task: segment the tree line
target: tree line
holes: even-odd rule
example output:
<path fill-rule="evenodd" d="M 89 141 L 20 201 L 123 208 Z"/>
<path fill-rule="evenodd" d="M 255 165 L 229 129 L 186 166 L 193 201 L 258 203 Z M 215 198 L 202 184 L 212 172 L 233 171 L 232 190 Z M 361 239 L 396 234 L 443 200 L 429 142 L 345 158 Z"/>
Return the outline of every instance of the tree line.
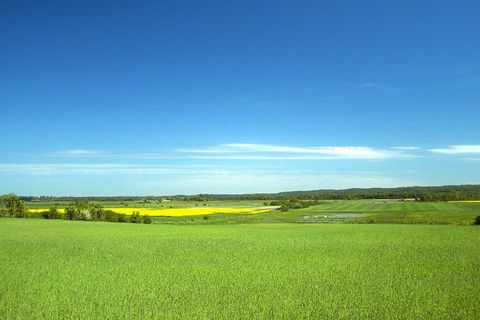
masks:
<path fill-rule="evenodd" d="M 421 186 L 390 188 L 355 188 L 338 190 L 332 189 L 328 189 L 305 191 L 295 191 L 275 193 L 231 194 L 209 194 L 187 195 L 163 196 L 148 196 L 138 197 L 134 196 L 106 197 L 50 197 L 46 196 L 42 197 L 24 196 L 19 198 L 26 201 L 134 201 L 145 200 L 149 201 L 174 200 L 203 202 L 201 201 L 228 200 L 288 200 L 294 198 L 301 200 L 345 200 L 368 199 L 401 199 L 410 198 L 419 201 L 445 201 L 468 200 L 475 200 L 480 199 L 480 185 L 450 185 L 446 186 Z"/>
<path fill-rule="evenodd" d="M 451 185 L 449 186 L 436 186 L 422 187 L 418 186 L 410 187 L 388 188 L 355 188 L 339 190 L 330 189 L 305 191 L 297 191 L 273 193 L 230 195 L 204 195 L 204 197 L 220 200 L 287 200 L 292 198 L 296 198 L 302 200 L 349 200 L 372 199 L 414 199 L 418 201 L 447 201 L 470 200 L 476 200 L 480 199 L 480 185 Z"/>
<path fill-rule="evenodd" d="M 322 203 L 317 200 L 312 201 L 308 200 L 301 200 L 297 198 L 291 198 L 293 199 L 285 200 L 274 200 L 270 202 L 264 202 L 265 207 L 266 206 L 279 206 L 278 210 L 282 212 L 286 212 L 291 209 L 298 209 L 307 208 L 311 206 L 318 205 Z"/>
<path fill-rule="evenodd" d="M 85 200 L 74 200 L 69 206 L 65 207 L 64 212 L 60 212 L 55 206 L 41 212 L 33 212 L 28 210 L 21 199 L 16 194 L 8 194 L 0 197 L 0 217 L 33 218 L 58 219 L 72 220 L 91 221 L 120 222 L 118 223 L 141 223 L 148 224 L 152 223 L 152 219 L 146 215 L 141 215 L 139 212 L 133 211 L 131 215 L 117 213 L 111 210 L 104 210 L 100 204 L 93 204 Z"/>

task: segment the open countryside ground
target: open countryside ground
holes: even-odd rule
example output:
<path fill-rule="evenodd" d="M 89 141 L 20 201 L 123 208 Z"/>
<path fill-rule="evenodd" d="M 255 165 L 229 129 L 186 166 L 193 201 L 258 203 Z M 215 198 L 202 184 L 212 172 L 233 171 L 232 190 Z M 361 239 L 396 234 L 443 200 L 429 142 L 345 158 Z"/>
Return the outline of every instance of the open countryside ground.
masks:
<path fill-rule="evenodd" d="M 380 223 L 410 223 L 467 225 L 472 224 L 476 216 L 480 215 L 480 201 L 452 202 L 425 202 L 390 200 L 349 200 L 323 201 L 318 205 L 307 208 L 282 212 L 270 209 L 265 209 L 264 204 L 270 201 L 246 201 L 218 200 L 216 201 L 195 202 L 189 201 L 174 201 L 163 203 L 132 201 L 128 203 L 120 201 L 107 201 L 93 202 L 116 212 L 130 214 L 135 211 L 152 216 L 158 216 L 153 221 L 157 223 L 248 223 L 271 222 L 318 223 L 331 222 Z M 36 212 L 46 210 L 51 206 L 57 205 L 61 208 L 70 204 L 69 202 L 62 203 L 48 202 L 39 203 L 35 202 L 27 202 L 25 206 Z M 200 218 L 204 215 L 210 215 L 207 221 Z M 353 215 L 340 215 L 344 213 Z"/>
<path fill-rule="evenodd" d="M 207 215 L 216 214 L 257 214 L 271 211 L 272 207 L 243 208 L 227 207 L 205 207 L 183 208 L 157 208 L 135 207 L 108 207 L 103 209 L 112 211 L 123 214 L 130 215 L 134 212 L 137 212 L 142 215 L 151 216 L 163 216 L 170 217 L 189 216 Z M 34 208 L 29 211 L 36 213 L 41 213 L 49 208 Z M 63 207 L 57 210 L 62 213 L 65 211 Z"/>
<path fill-rule="evenodd" d="M 480 215 L 480 202 L 425 202 L 381 200 L 354 200 L 352 201 L 330 201 L 318 206 L 314 206 L 296 211 L 288 212 L 285 219 L 288 221 L 294 221 L 301 222 L 302 218 L 306 222 L 328 220 L 337 222 L 340 221 L 366 223 L 403 223 L 436 224 L 449 224 L 468 225 L 472 224 L 476 216 Z M 355 214 L 355 216 L 345 218 L 337 213 L 348 213 Z M 319 218 L 311 218 L 316 216 Z"/>
<path fill-rule="evenodd" d="M 220 200 L 198 201 L 174 200 L 167 201 L 147 200 L 128 200 L 124 201 L 116 200 L 107 201 L 105 200 L 99 201 L 91 200 L 90 203 L 99 204 L 104 207 L 115 208 L 153 208 L 160 209 L 173 208 L 208 207 L 225 207 L 248 208 L 265 206 L 264 205 L 265 200 Z M 30 208 L 48 208 L 52 206 L 63 207 L 68 206 L 72 201 L 25 201 L 26 205 Z"/>
<path fill-rule="evenodd" d="M 314 224 L 269 224 L 182 226 L 79 222 L 33 219 L 6 219 L 0 219 L 0 255 L 2 262 L 0 273 L 0 318 L 5 319 L 80 319 L 97 318 L 108 319 L 131 318 L 193 319 L 232 318 L 280 319 L 307 318 L 365 318 L 390 319 L 395 318 L 438 319 L 442 318 L 475 319 L 480 313 L 478 301 L 480 276 L 480 228 L 472 226 Z"/>

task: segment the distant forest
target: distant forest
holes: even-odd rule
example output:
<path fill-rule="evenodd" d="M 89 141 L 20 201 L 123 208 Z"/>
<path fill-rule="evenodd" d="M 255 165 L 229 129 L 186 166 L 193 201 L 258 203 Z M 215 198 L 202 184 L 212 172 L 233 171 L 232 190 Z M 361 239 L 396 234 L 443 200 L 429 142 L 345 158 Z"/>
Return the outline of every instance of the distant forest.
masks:
<path fill-rule="evenodd" d="M 444 201 L 467 200 L 475 200 L 480 199 L 480 185 L 450 185 L 446 186 L 434 186 L 422 187 L 416 186 L 410 187 L 388 188 L 356 188 L 339 190 L 327 189 L 323 190 L 301 191 L 295 191 L 275 193 L 231 194 L 209 194 L 187 195 L 163 196 L 112 196 L 90 197 L 79 197 L 21 196 L 19 199 L 29 201 L 72 201 L 81 199 L 95 201 L 109 201 L 150 200 L 158 200 L 162 199 L 196 201 L 223 200 L 285 200 L 295 198 L 303 200 L 345 200 L 368 199 L 414 199 L 418 201 Z"/>

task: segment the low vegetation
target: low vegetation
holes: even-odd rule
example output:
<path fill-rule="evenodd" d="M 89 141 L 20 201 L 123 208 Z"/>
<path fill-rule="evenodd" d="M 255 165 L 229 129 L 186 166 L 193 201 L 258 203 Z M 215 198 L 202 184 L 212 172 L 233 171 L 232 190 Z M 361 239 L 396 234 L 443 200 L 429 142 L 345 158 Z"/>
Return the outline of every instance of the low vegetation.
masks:
<path fill-rule="evenodd" d="M 313 201 L 309 201 L 301 200 L 297 198 L 291 198 L 293 199 L 285 200 L 275 200 L 264 204 L 271 206 L 279 206 L 278 210 L 282 212 L 285 212 L 291 209 L 297 209 L 308 208 L 308 207 L 320 204 L 321 203 L 317 200 Z"/>
<path fill-rule="evenodd" d="M 133 211 L 127 220 L 126 214 L 121 213 L 117 213 L 111 210 L 104 210 L 100 204 L 92 204 L 85 200 L 77 200 L 73 202 L 68 206 L 61 210 L 54 206 L 47 209 L 28 210 L 16 194 L 9 194 L 0 197 L 0 205 L 4 205 L 0 210 L 0 216 L 8 217 L 25 218 L 63 219 L 68 220 L 94 221 L 115 222 L 125 222 L 150 224 L 152 221 L 150 217 L 140 215 L 139 212 Z"/>
<path fill-rule="evenodd" d="M 55 201 L 44 202 L 36 201 L 23 201 L 11 194 L 0 198 L 0 216 L 15 217 L 120 222 L 131 222 L 189 224 L 262 223 L 271 222 L 306 223 L 379 223 L 424 224 L 442 224 L 465 225 L 476 224 L 476 218 L 480 212 L 480 201 L 476 200 L 444 202 L 426 202 L 409 199 L 392 200 L 388 199 L 360 200 L 303 200 L 295 198 L 286 200 L 256 201 L 250 200 L 230 200 L 203 202 L 192 202 L 181 200 L 172 200 L 158 203 L 148 200 L 130 201 L 88 201 L 84 198 L 69 202 Z M 133 212 L 139 213 L 142 219 L 130 218 Z"/>
<path fill-rule="evenodd" d="M 108 202 L 134 202 L 152 205 L 177 201 L 202 203 L 203 206 L 216 201 L 235 200 L 265 201 L 278 200 L 288 200 L 294 198 L 302 200 L 350 200 L 373 199 L 405 199 L 428 202 L 435 201 L 445 201 L 476 200 L 480 199 L 480 185 L 448 185 L 446 186 L 441 186 L 385 188 L 357 188 L 338 190 L 334 190 L 326 189 L 322 190 L 300 191 L 273 193 L 237 194 L 202 194 L 198 195 L 154 196 L 141 197 L 127 196 L 103 197 L 57 197 L 43 196 L 39 197 L 27 196 L 22 197 L 22 200 L 29 201 L 49 202 L 53 201 L 70 202 L 77 200 L 103 201 Z"/>
<path fill-rule="evenodd" d="M 0 218 L 0 319 L 295 319 L 299 317 L 309 319 L 476 319 L 480 313 L 479 294 L 480 229 L 468 226 L 312 224 L 260 224 L 189 226 L 156 225 L 151 227 L 135 224 L 104 224 L 57 220 Z"/>

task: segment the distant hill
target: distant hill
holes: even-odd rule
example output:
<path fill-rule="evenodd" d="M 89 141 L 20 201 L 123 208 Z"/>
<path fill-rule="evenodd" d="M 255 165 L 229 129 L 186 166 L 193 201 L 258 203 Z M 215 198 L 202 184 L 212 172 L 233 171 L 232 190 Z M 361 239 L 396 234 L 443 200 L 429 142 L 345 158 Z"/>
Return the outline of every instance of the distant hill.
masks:
<path fill-rule="evenodd" d="M 246 199 L 250 200 L 271 199 L 283 199 L 296 198 L 305 200 L 352 199 L 416 199 L 422 201 L 447 201 L 480 199 L 480 185 L 448 185 L 446 186 L 430 186 L 422 187 L 418 186 L 391 188 L 355 188 L 338 190 L 332 189 L 325 189 L 305 191 L 294 191 L 275 193 L 247 194 L 237 195 L 214 195 L 212 194 L 200 195 L 208 198 L 221 199 Z"/>
<path fill-rule="evenodd" d="M 209 200 L 278 200 L 294 198 L 305 200 L 356 199 L 415 199 L 419 201 L 440 201 L 473 200 L 480 199 L 480 185 L 447 185 L 445 186 L 420 186 L 389 188 L 355 188 L 338 190 L 332 189 L 325 189 L 306 191 L 293 191 L 274 193 L 231 194 L 210 194 L 188 195 L 162 196 L 123 196 L 117 197 L 113 196 L 93 197 L 39 197 L 25 196 L 19 197 L 23 200 L 35 200 L 40 201 L 51 200 L 68 201 L 78 199 L 101 200 L 120 200 L 124 201 L 129 200 L 148 199 L 152 200 L 169 199 L 180 199 L 196 201 Z"/>

